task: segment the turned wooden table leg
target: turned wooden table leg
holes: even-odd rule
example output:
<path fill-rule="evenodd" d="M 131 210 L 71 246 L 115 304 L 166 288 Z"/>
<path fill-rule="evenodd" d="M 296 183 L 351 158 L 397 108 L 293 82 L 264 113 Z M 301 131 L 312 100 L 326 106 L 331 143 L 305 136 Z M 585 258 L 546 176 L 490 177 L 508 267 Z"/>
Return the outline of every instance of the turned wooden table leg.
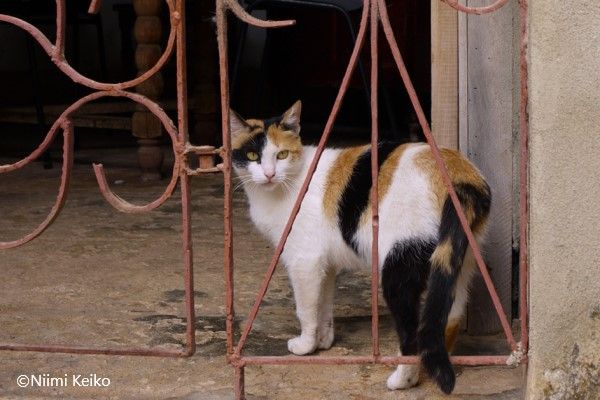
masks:
<path fill-rule="evenodd" d="M 136 17 L 134 29 L 134 36 L 137 44 L 135 54 L 135 59 L 138 75 L 150 69 L 157 62 L 161 55 L 162 49 L 160 45 L 163 29 L 161 15 L 164 0 L 133 0 Z M 138 160 L 142 173 L 141 179 L 145 181 L 161 179 L 160 172 L 164 158 L 160 145 L 160 138 L 162 134 L 162 125 L 152 114 L 140 106 L 133 116 L 132 125 L 132 133 L 138 140 Z M 155 101 L 159 99 L 163 92 L 164 84 L 162 73 L 158 72 L 152 77 L 135 88 L 137 92 Z"/>

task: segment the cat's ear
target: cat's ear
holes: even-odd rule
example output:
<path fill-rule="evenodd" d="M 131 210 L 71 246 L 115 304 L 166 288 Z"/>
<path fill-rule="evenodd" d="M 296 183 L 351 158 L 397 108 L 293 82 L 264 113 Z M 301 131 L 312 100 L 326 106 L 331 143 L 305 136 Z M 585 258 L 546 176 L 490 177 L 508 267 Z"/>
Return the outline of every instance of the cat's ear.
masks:
<path fill-rule="evenodd" d="M 230 125 L 230 133 L 232 137 L 237 136 L 242 133 L 248 132 L 250 128 L 244 119 L 237 113 L 234 110 L 230 109 L 230 115 L 229 119 Z"/>
<path fill-rule="evenodd" d="M 294 105 L 284 113 L 281 120 L 281 124 L 285 129 L 293 132 L 297 135 L 301 134 L 300 133 L 300 123 L 301 111 L 302 105 L 300 99 L 294 103 Z"/>

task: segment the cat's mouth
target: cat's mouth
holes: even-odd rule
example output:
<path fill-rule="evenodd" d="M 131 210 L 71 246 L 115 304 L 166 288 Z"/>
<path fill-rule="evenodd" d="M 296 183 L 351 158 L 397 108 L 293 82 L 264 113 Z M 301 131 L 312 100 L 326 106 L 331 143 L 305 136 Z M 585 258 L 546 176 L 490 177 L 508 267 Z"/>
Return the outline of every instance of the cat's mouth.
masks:
<path fill-rule="evenodd" d="M 278 186 L 279 182 L 280 181 L 271 180 L 269 181 L 264 181 L 259 185 L 263 188 L 267 190 L 271 190 L 275 189 Z"/>

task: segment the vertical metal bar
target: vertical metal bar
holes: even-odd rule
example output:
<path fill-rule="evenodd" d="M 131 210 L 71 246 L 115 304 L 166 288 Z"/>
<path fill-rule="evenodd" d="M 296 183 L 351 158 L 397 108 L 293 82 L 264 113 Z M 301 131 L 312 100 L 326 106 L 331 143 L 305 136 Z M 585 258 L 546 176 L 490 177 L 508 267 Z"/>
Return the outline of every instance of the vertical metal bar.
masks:
<path fill-rule="evenodd" d="M 235 400 L 245 400 L 245 373 L 244 366 L 235 366 Z"/>
<path fill-rule="evenodd" d="M 185 144 L 188 140 L 188 115 L 187 102 L 188 98 L 187 87 L 187 71 L 186 48 L 186 27 L 185 0 L 177 0 L 175 7 L 175 11 L 171 17 L 177 25 L 176 36 L 176 56 L 177 74 L 176 78 L 177 92 L 178 133 L 180 142 Z"/>
<path fill-rule="evenodd" d="M 190 194 L 189 175 L 182 173 L 181 178 L 182 206 L 183 232 L 184 264 L 185 309 L 186 319 L 186 336 L 187 340 L 185 353 L 186 357 L 194 354 L 196 349 L 195 334 L 195 310 L 193 272 L 193 255 L 191 237 L 190 204 Z"/>
<path fill-rule="evenodd" d="M 233 354 L 234 346 L 234 320 L 235 316 L 234 301 L 233 248 L 233 236 L 232 213 L 233 204 L 232 181 L 231 140 L 230 134 L 229 109 L 228 47 L 227 24 L 225 4 L 220 0 L 218 0 L 216 8 L 217 34 L 219 57 L 221 101 L 221 116 L 223 148 L 222 157 L 224 161 L 223 165 L 224 181 L 224 264 L 225 286 L 226 324 L 226 353 L 228 357 Z"/>
<path fill-rule="evenodd" d="M 184 261 L 185 312 L 187 321 L 186 328 L 187 343 L 186 354 L 191 356 L 195 351 L 195 303 L 193 285 L 193 247 L 191 235 L 191 196 L 190 179 L 182 164 L 180 170 L 181 199 L 182 203 L 182 233 Z M 187 110 L 187 97 L 186 74 L 187 70 L 186 61 L 185 24 L 185 0 L 177 0 L 175 4 L 175 10 L 170 17 L 176 25 L 176 54 L 177 74 L 176 79 L 177 89 L 178 123 L 178 136 L 180 143 L 186 143 L 188 139 Z"/>
<path fill-rule="evenodd" d="M 371 75 L 371 91 L 370 95 L 371 101 L 371 171 L 372 185 L 371 189 L 372 223 L 371 294 L 371 306 L 372 316 L 371 320 L 372 342 L 372 350 L 374 358 L 379 356 L 379 321 L 378 306 L 379 272 L 379 254 L 378 250 L 379 226 L 378 176 L 379 174 L 378 151 L 378 44 L 379 13 L 377 1 L 371 1 L 370 28 Z"/>
<path fill-rule="evenodd" d="M 520 72 L 521 76 L 520 87 L 521 92 L 520 103 L 520 160 L 519 177 L 520 181 L 519 206 L 520 209 L 519 214 L 519 281 L 519 310 L 521 329 L 521 350 L 527 355 L 529 338 L 528 327 L 528 232 L 528 165 L 529 161 L 528 142 L 529 129 L 528 120 L 528 68 L 527 59 L 528 37 L 528 0 L 520 0 L 520 14 L 519 12 L 521 37 L 520 44 Z"/>
<path fill-rule="evenodd" d="M 55 62 L 64 60 L 65 42 L 66 18 L 66 8 L 63 0 L 56 0 L 56 36 L 55 45 L 53 51 L 51 55 L 53 61 Z"/>

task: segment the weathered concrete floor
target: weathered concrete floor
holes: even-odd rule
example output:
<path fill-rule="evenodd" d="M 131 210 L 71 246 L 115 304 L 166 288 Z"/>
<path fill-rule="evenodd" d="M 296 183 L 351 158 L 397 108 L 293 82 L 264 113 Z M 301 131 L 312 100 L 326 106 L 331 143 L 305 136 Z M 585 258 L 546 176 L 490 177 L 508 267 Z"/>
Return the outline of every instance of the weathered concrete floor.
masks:
<path fill-rule="evenodd" d="M 97 188 L 90 164 L 83 154 L 75 168 L 68 203 L 56 222 L 39 238 L 26 246 L 0 253 L 0 342 L 68 344 L 103 346 L 125 346 L 129 345 L 171 348 L 180 346 L 184 338 L 180 203 L 176 195 L 157 211 L 141 215 L 120 214 L 105 203 Z M 18 352 L 0 352 L 0 398 L 215 399 L 233 399 L 233 369 L 224 362 L 224 317 L 222 229 L 222 176 L 193 178 L 193 206 L 197 354 L 187 359 L 49 354 Z M 440 392 L 428 381 L 406 392 L 390 392 L 384 387 L 390 368 L 378 366 L 247 367 L 246 387 L 250 399 L 436 399 Z M 55 196 L 60 166 L 48 172 L 35 164 L 19 172 L 0 176 L 0 240 L 12 240 L 29 231 L 45 217 Z M 259 237 L 247 219 L 243 194 L 238 192 L 235 198 L 235 260 L 236 307 L 241 323 L 251 305 L 272 251 L 271 247 Z M 368 354 L 370 341 L 368 277 L 343 275 L 339 281 L 336 308 L 336 344 L 327 354 Z M 286 340 L 297 332 L 291 292 L 284 272 L 280 269 L 275 276 L 248 344 L 247 354 L 287 355 Z M 459 372 L 454 398 L 475 399 L 515 399 L 521 397 L 522 369 L 498 368 L 456 368 Z M 140 183 L 130 156 L 111 153 L 104 156 L 113 188 L 126 199 L 140 203 L 150 200 L 160 193 L 165 183 Z M 19 388 L 16 383 L 17 375 L 44 374 L 61 377 L 65 374 L 95 374 L 112 380 L 109 388 Z M 458 351 L 464 354 L 506 352 L 501 338 L 479 338 L 461 337 Z M 383 354 L 395 354 L 396 342 L 386 310 L 382 306 L 381 341 Z"/>

